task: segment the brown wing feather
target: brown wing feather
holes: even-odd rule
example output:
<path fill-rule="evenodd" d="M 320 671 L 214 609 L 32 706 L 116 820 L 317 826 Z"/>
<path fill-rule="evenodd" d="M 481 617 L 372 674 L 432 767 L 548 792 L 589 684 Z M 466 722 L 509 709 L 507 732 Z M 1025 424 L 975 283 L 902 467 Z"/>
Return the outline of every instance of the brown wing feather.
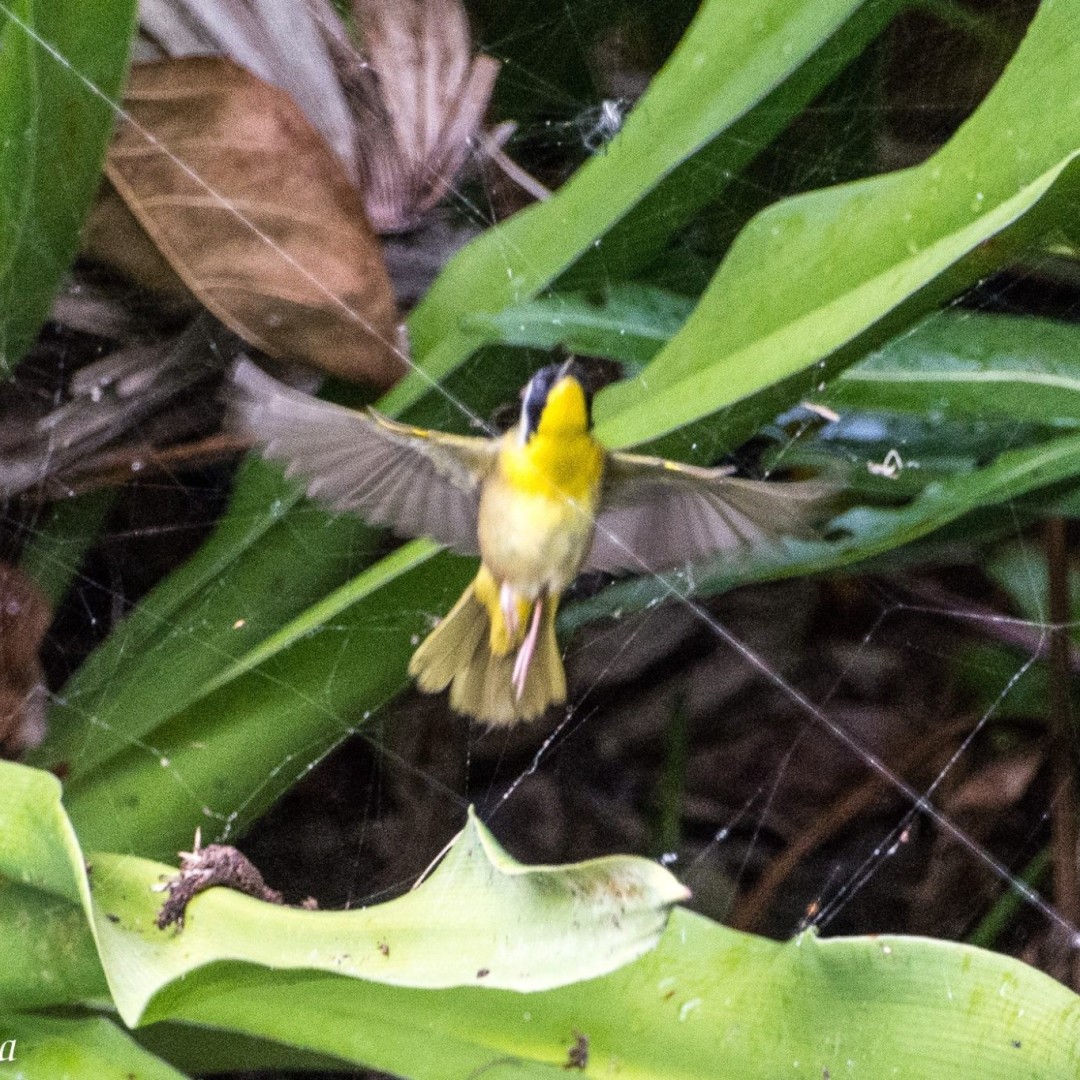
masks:
<path fill-rule="evenodd" d="M 487 439 L 443 435 L 396 423 L 374 413 L 366 414 L 328 403 L 287 387 L 246 359 L 236 366 L 229 395 L 228 427 L 261 443 L 264 456 L 285 463 L 285 475 L 306 478 L 308 494 L 333 508 L 358 512 L 371 523 L 385 525 L 402 536 L 429 536 L 464 553 L 478 554 L 477 521 L 481 480 L 495 463 L 496 444 Z"/>
<path fill-rule="evenodd" d="M 814 524 L 826 517 L 837 486 L 828 480 L 789 482 L 762 482 L 733 477 L 727 468 L 705 469 L 649 457 L 612 452 L 608 459 L 594 539 L 583 569 L 608 571 L 660 572 L 705 560 L 718 554 L 771 543 L 784 536 L 807 537 L 815 535 Z"/>

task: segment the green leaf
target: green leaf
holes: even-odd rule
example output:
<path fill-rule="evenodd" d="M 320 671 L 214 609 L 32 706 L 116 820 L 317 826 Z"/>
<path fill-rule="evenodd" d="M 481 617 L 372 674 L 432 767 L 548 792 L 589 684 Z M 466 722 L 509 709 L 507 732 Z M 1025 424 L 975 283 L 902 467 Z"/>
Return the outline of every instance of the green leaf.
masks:
<path fill-rule="evenodd" d="M 523 868 L 511 862 L 473 818 L 442 865 L 418 890 L 378 907 L 344 912 L 293 912 L 220 889 L 195 898 L 181 933 L 158 931 L 152 922 L 162 895 L 152 889 L 168 868 L 124 856 L 94 856 L 93 899 L 87 899 L 82 861 L 73 849 L 67 869 L 83 905 L 65 905 L 93 922 L 118 1008 L 129 1021 L 165 1020 L 229 1031 L 413 1077 L 460 1077 L 478 1069 L 515 1075 L 560 1075 L 571 1047 L 587 1048 L 591 1069 L 645 1077 L 744 1077 L 902 1074 L 917 1080 L 953 1076 L 1073 1076 L 1080 1063 L 1080 997 L 1017 960 L 961 945 L 898 936 L 820 941 L 810 933 L 783 944 L 733 931 L 686 912 L 674 912 L 654 951 L 639 955 L 658 935 L 667 906 L 683 894 L 666 870 L 640 859 L 606 859 L 564 868 Z M 19 829 L 22 855 L 34 866 L 37 847 L 69 850 L 54 781 L 15 764 L 0 763 L 0 814 Z M 0 1013 L 51 1064 L 62 1051 L 114 1049 L 114 1061 L 130 1062 L 131 1048 L 117 1032 Z M 34 936 L 92 953 L 91 934 L 71 935 L 68 923 L 24 907 Z M 18 858 L 7 855 L 4 874 L 18 875 Z M 640 957 L 612 972 L 610 967 L 634 955 Z"/>
<path fill-rule="evenodd" d="M 82 995 L 97 995 L 106 988 L 88 922 L 91 899 L 80 846 L 61 803 L 61 786 L 53 775 L 0 760 L 0 940 L 3 944 L 3 962 L 0 966 L 0 1008 L 21 1009 L 69 1003 Z"/>
<path fill-rule="evenodd" d="M 60 983 L 53 966 L 37 966 L 78 903 L 91 926 L 115 1003 L 130 1024 L 142 1018 L 152 1000 L 177 980 L 189 991 L 198 970 L 227 961 L 326 971 L 401 986 L 428 987 L 480 985 L 525 991 L 545 989 L 605 974 L 643 954 L 656 943 L 672 906 L 689 894 L 665 868 L 639 857 L 608 857 L 564 867 L 523 867 L 510 858 L 471 811 L 465 828 L 425 882 L 396 900 L 364 909 L 341 912 L 310 912 L 267 904 L 228 890 L 213 890 L 190 903 L 181 933 L 158 930 L 155 919 L 163 899 L 159 886 L 172 869 L 128 856 L 94 855 L 91 889 L 53 776 L 0 761 L 0 820 L 7 846 L 0 852 L 0 871 L 30 887 L 0 889 L 0 925 L 39 921 L 34 950 L 20 950 L 0 977 L 0 990 L 9 1001 L 18 1000 L 20 975 L 32 998 L 37 982 Z M 35 906 L 31 894 L 44 888 L 67 896 L 71 904 Z M 27 952 L 37 961 L 29 971 Z"/>
<path fill-rule="evenodd" d="M 475 571 L 474 561 L 447 555 L 424 541 L 401 549 L 274 634 L 272 643 L 254 646 L 259 660 L 239 658 L 227 673 L 191 687 L 191 702 L 175 712 L 148 704 L 144 713 L 116 712 L 117 729 L 103 745 L 104 733 L 92 728 L 85 750 L 97 760 L 67 784 L 67 806 L 85 846 L 165 857 L 189 843 L 195 827 L 216 824 L 224 836 L 242 828 L 276 799 L 310 763 L 348 734 L 405 685 L 407 663 L 417 637 L 432 625 L 427 613 L 448 606 Z M 86 737 L 85 725 L 78 723 L 73 738 Z M 161 662 L 168 662 L 168 644 L 162 646 Z M 130 733 L 151 728 L 142 739 Z"/>
<path fill-rule="evenodd" d="M 724 410 L 724 442 L 736 445 L 812 385 L 822 383 L 916 317 L 1001 264 L 1054 227 L 1076 192 L 1080 121 L 1071 74 L 1080 62 L 1080 39 L 1072 31 L 1080 14 L 1080 2 L 1066 0 L 1041 6 L 1013 60 L 985 100 L 945 147 L 915 168 L 786 199 L 758 215 L 743 229 L 688 322 L 638 378 L 608 388 L 596 401 L 597 433 L 612 447 L 658 440 L 710 413 Z"/>
<path fill-rule="evenodd" d="M 355 515 L 331 516 L 307 503 L 285 520 L 283 507 L 297 499 L 292 486 L 284 487 L 279 473 L 259 461 L 249 473 L 257 482 L 241 486 L 245 493 L 194 562 L 168 581 L 114 630 L 106 647 L 93 654 L 70 682 L 50 714 L 50 733 L 44 744 L 28 757 L 33 764 L 63 765 L 73 784 L 89 772 L 198 698 L 204 685 L 244 656 L 288 620 L 360 568 L 385 541 Z M 233 564 L 240 551 L 249 555 L 239 566 Z M 87 723 L 94 725 L 92 739 L 87 739 Z"/>
<path fill-rule="evenodd" d="M 633 364 L 644 364 L 674 335 L 693 309 L 693 300 L 653 286 L 625 284 L 611 286 L 599 293 L 559 293 L 506 308 L 496 313 L 485 313 L 462 317 L 464 328 L 474 330 L 488 342 L 547 350 L 562 346 L 575 353 L 605 357 Z"/>
<path fill-rule="evenodd" d="M 820 940 L 808 933 L 784 944 L 746 935 L 676 910 L 657 949 L 611 976 L 531 995 L 471 988 L 442 991 L 407 990 L 326 977 L 220 970 L 212 985 L 174 1001 L 174 1017 L 277 1039 L 420 1080 L 458 1078 L 482 1071 L 484 1076 L 564 1075 L 570 1048 L 586 1039 L 590 1072 L 670 1080 L 674 1077 L 761 1080 L 768 1077 L 904 1076 L 906 1080 L 943 1080 L 956 1076 L 1011 1080 L 1018 1076 L 1072 1077 L 1080 1066 L 1080 999 L 1060 984 L 1010 958 L 964 946 L 921 939 L 889 937 Z"/>
<path fill-rule="evenodd" d="M 1038 318 L 989 315 L 955 311 L 935 315 L 842 373 L 821 397 L 822 402 L 838 410 L 890 410 L 907 412 L 934 420 L 951 419 L 984 421 L 993 418 L 1073 428 L 1080 424 L 1080 326 Z"/>
<path fill-rule="evenodd" d="M 849 0 L 760 0 L 752 5 L 706 0 L 672 56 L 653 80 L 603 154 L 594 155 L 548 202 L 530 207 L 484 233 L 450 262 L 409 321 L 412 344 L 426 375 L 411 374 L 383 400 L 391 411 L 402 409 L 430 391 L 430 379 L 440 380 L 462 363 L 484 339 L 461 322 L 478 313 L 495 313 L 531 298 L 584 255 L 594 250 L 606 262 L 603 237 L 636 209 L 641 210 L 609 258 L 625 274 L 633 257 L 647 257 L 705 201 L 719 197 L 741 169 L 884 27 L 900 5 Z"/>
<path fill-rule="evenodd" d="M 106 146 L 113 127 L 116 101 L 124 78 L 137 8 L 136 0 L 51 0 L 47 3 L 12 0 L 0 28 L 0 323 L 0 376 L 8 374 L 29 346 L 49 311 L 55 289 L 75 256 L 82 222 L 97 188 Z"/>
<path fill-rule="evenodd" d="M 38 1016 L 0 1013 L 0 1044 L 14 1039 L 12 1062 L 6 1065 L 0 1057 L 0 1077 L 12 1080 L 147 1080 L 185 1080 L 182 1074 L 143 1048 L 112 1022 L 103 1018 L 50 1018 Z"/>
<path fill-rule="evenodd" d="M 656 944 L 672 905 L 689 894 L 662 866 L 640 857 L 609 857 L 563 867 L 522 867 L 507 855 L 473 813 L 432 876 L 414 890 L 384 904 L 343 912 L 312 912 L 267 904 L 228 890 L 212 890 L 191 902 L 182 932 L 163 932 L 153 923 L 163 897 L 154 888 L 170 868 L 125 856 L 95 856 L 94 898 L 101 953 L 120 1014 L 132 1025 L 170 1014 L 170 987 L 179 982 L 186 998 L 200 982 L 200 970 L 225 962 L 257 963 L 266 967 L 319 970 L 390 985 L 433 988 L 467 985 L 533 992 L 603 975 L 641 956 Z"/>
<path fill-rule="evenodd" d="M 618 583 L 593 598 L 573 605 L 560 617 L 560 626 L 570 632 L 595 618 L 644 608 L 671 596 L 712 595 L 749 582 L 835 570 L 869 560 L 927 536 L 973 511 L 998 504 L 1067 480 L 1080 473 L 1080 435 L 1072 434 L 1019 450 L 1003 453 L 990 465 L 927 484 L 911 502 L 899 507 L 879 508 L 864 506 L 851 509 L 830 523 L 830 530 L 841 534 L 838 538 L 818 542 L 790 540 L 772 547 L 758 549 L 734 562 L 724 561 L 666 575 L 633 579 Z"/>
<path fill-rule="evenodd" d="M 142 1046 L 195 1077 L 215 1076 L 221 1073 L 249 1073 L 260 1069 L 259 1076 L 281 1073 L 290 1078 L 340 1070 L 343 1066 L 341 1059 L 324 1054 L 313 1053 L 273 1041 L 241 1035 L 230 1031 L 218 1031 L 201 1025 L 167 1022 L 161 1022 L 138 1029 L 135 1036 Z"/>
<path fill-rule="evenodd" d="M 823 392 L 808 395 L 812 401 L 846 412 L 900 411 L 936 423 L 944 420 L 983 421 L 998 419 L 1074 428 L 1080 423 L 1080 327 L 1074 324 L 1030 316 L 990 315 L 955 309 L 933 314 L 842 372 Z M 465 324 L 485 332 L 491 340 L 507 345 L 549 350 L 561 345 L 573 352 L 606 357 L 632 366 L 646 363 L 670 341 L 694 309 L 691 299 L 654 286 L 615 285 L 600 293 L 559 293 L 508 308 L 497 314 L 468 317 Z"/>

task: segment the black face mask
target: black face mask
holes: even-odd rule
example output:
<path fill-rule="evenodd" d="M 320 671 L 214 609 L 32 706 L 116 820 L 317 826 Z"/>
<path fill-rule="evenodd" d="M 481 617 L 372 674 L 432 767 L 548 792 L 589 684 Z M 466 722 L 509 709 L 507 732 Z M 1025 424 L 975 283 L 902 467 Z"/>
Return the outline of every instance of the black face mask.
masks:
<path fill-rule="evenodd" d="M 588 388 L 588 379 L 584 368 L 574 360 L 570 359 L 564 362 L 547 366 L 536 373 L 525 388 L 521 414 L 521 428 L 523 441 L 528 441 L 537 430 L 544 407 L 551 389 L 563 378 L 569 376 L 575 378 L 582 386 L 585 392 L 588 428 L 592 428 L 592 417 L 591 413 L 592 395 Z"/>

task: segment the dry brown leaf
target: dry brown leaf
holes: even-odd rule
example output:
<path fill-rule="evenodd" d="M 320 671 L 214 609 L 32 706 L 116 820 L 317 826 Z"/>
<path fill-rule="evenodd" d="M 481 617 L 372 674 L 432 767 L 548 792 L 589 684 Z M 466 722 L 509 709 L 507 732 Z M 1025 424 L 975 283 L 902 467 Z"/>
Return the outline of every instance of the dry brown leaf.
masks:
<path fill-rule="evenodd" d="M 197 300 L 168 262 L 112 185 L 105 178 L 84 228 L 83 247 L 86 254 L 118 271 L 124 276 L 156 294 L 169 311 L 196 311 L 198 306 Z"/>
<path fill-rule="evenodd" d="M 133 67 L 125 103 L 131 119 L 122 122 L 108 155 L 106 173 L 112 185 L 180 278 L 205 306 L 247 342 L 276 358 L 302 360 L 348 379 L 389 386 L 405 371 L 394 349 L 397 313 L 380 246 L 367 222 L 361 197 L 348 181 L 341 164 L 289 97 L 223 57 L 191 57 Z"/>
<path fill-rule="evenodd" d="M 478 134 L 501 64 L 489 55 L 475 55 L 466 12 L 460 0 L 354 0 L 354 13 L 368 64 L 342 72 L 354 98 L 353 108 L 357 118 L 358 164 L 363 179 L 364 197 L 372 225 L 382 233 L 409 229 L 449 191 L 472 148 L 472 140 Z"/>
<path fill-rule="evenodd" d="M 38 652 L 52 618 L 49 603 L 34 583 L 17 568 L 0 562 L 0 756 L 14 756 L 39 743 L 44 734 L 45 683 Z"/>

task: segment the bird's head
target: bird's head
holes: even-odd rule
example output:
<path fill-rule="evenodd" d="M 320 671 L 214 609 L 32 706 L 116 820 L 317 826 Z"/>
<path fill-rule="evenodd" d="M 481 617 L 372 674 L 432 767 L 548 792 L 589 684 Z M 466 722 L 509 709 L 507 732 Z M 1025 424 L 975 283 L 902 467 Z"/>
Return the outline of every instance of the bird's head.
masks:
<path fill-rule="evenodd" d="M 592 396 L 588 389 L 584 370 L 574 359 L 547 366 L 534 375 L 524 390 L 520 424 L 521 441 L 526 444 L 535 434 L 566 436 L 585 434 L 592 426 L 591 408 Z"/>

